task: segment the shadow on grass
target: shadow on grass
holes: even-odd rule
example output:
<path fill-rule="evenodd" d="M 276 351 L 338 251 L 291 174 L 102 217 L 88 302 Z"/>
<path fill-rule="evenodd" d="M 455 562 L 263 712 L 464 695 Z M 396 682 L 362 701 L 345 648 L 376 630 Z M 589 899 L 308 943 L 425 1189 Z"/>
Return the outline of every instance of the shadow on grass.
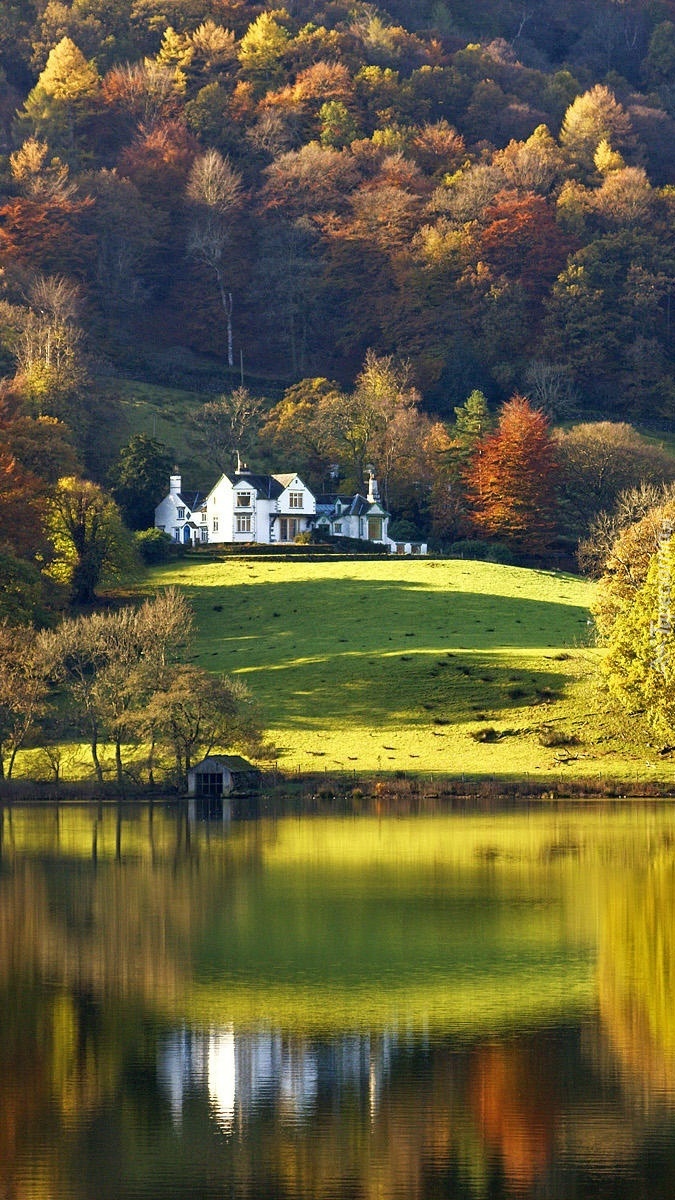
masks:
<path fill-rule="evenodd" d="M 210 669 L 241 673 L 273 722 L 295 727 L 335 721 L 342 727 L 401 722 L 424 725 L 508 718 L 508 713 L 539 703 L 543 707 L 558 696 L 568 680 L 563 648 L 583 644 L 587 633 L 587 609 L 571 603 L 432 588 L 396 581 L 317 578 L 295 582 L 260 580 L 221 588 L 188 586 L 185 590 L 195 606 L 200 633 L 197 658 Z"/>
<path fill-rule="evenodd" d="M 333 653 L 347 647 L 354 650 L 387 649 L 392 640 L 401 647 L 474 649 L 559 647 L 586 641 L 588 614 L 583 605 L 467 591 L 430 589 L 400 581 L 331 580 L 322 578 L 295 582 L 254 581 L 221 589 L 180 584 L 196 608 L 202 643 L 216 639 L 224 648 L 237 649 L 237 641 L 266 640 L 269 647 L 279 638 L 287 639 L 300 654 Z"/>

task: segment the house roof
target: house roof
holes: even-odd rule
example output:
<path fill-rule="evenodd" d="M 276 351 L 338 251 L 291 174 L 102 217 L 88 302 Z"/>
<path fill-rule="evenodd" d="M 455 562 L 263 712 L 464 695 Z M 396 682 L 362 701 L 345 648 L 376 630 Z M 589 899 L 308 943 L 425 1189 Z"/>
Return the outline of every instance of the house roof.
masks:
<path fill-rule="evenodd" d="M 277 499 L 282 493 L 287 485 L 280 482 L 282 478 L 294 479 L 296 475 L 288 476 L 258 475 L 247 472 L 245 473 L 237 474 L 232 482 L 233 487 L 243 484 L 256 491 L 258 498 L 265 499 Z"/>
<path fill-rule="evenodd" d="M 219 766 L 227 768 L 233 773 L 246 772 L 250 772 L 258 770 L 249 761 L 238 755 L 226 755 L 210 755 L 206 757 L 194 766 L 191 770 L 198 771 L 203 768 L 207 769 L 213 766 Z"/>
<path fill-rule="evenodd" d="M 177 500 L 189 510 L 193 511 L 201 505 L 205 499 L 205 494 L 199 491 L 191 492 L 182 492 L 177 495 Z"/>
<path fill-rule="evenodd" d="M 372 503 L 358 493 L 351 496 L 340 494 L 325 494 L 318 496 L 316 502 L 317 514 L 339 517 L 346 516 L 364 516 L 375 509 L 378 514 L 387 515 L 378 502 Z M 336 510 L 336 505 L 339 500 L 343 508 L 339 514 Z"/>

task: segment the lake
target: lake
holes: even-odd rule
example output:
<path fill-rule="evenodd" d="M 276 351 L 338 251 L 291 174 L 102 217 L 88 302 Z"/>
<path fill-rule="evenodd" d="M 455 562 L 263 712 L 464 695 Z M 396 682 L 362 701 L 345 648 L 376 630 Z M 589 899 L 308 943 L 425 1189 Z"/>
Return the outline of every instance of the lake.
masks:
<path fill-rule="evenodd" d="M 675 1189 L 675 807 L 644 805 L 539 808 L 501 814 L 404 817 L 293 817 L 228 823 L 173 809 L 5 809 L 0 818 L 0 1200 L 245 1200 L 411 1200 L 510 1197 L 672 1199 Z"/>

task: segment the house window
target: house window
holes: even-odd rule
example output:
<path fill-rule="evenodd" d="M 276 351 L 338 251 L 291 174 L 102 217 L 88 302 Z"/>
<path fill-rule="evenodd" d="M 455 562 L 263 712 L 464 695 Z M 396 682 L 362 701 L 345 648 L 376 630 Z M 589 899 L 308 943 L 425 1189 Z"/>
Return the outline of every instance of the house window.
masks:
<path fill-rule="evenodd" d="M 379 541 L 382 536 L 382 518 L 368 518 L 368 539 L 372 541 Z"/>
<path fill-rule="evenodd" d="M 342 533 L 342 522 L 337 522 L 334 526 L 334 530 L 336 534 Z"/>
<path fill-rule="evenodd" d="M 241 492 L 236 494 L 236 508 L 247 508 L 251 507 L 251 492 Z"/>
<path fill-rule="evenodd" d="M 289 507 L 292 509 L 302 509 L 303 505 L 303 492 L 291 491 L 289 494 Z"/>
<path fill-rule="evenodd" d="M 206 526 L 201 529 L 201 541 L 204 543 L 208 541 L 208 532 Z"/>
<path fill-rule="evenodd" d="M 180 530 L 178 527 L 174 527 L 173 534 L 174 532 L 174 540 L 179 541 L 180 541 Z"/>
<path fill-rule="evenodd" d="M 236 532 L 241 533 L 251 533 L 251 516 L 248 514 L 244 515 L 236 515 Z"/>
<path fill-rule="evenodd" d="M 300 529 L 300 521 L 294 518 L 281 518 L 279 524 L 279 540 L 282 542 L 292 542 L 295 538 Z"/>
<path fill-rule="evenodd" d="M 218 517 L 214 517 L 212 523 L 212 528 L 214 533 L 219 531 L 218 530 L 219 526 Z"/>
<path fill-rule="evenodd" d="M 179 520 L 181 520 L 185 518 L 185 508 L 183 507 L 179 507 L 177 511 L 177 516 Z"/>

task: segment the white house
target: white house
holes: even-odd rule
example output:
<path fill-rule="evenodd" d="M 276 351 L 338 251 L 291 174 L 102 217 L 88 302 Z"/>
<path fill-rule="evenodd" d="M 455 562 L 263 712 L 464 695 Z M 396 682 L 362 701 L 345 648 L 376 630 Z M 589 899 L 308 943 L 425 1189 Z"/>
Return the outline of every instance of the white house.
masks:
<path fill-rule="evenodd" d="M 317 515 L 316 528 L 332 536 L 344 537 L 384 544 L 388 544 L 387 530 L 389 515 L 380 505 L 377 483 L 372 471 L 369 476 L 369 485 L 367 497 L 357 494 L 352 496 L 339 494 L 322 495 L 317 498 L 316 509 Z"/>
<path fill-rule="evenodd" d="M 182 487 L 182 479 L 180 474 L 172 474 L 170 478 L 169 493 L 155 509 L 155 527 L 169 534 L 174 541 L 189 545 L 207 541 L 208 537 L 204 504 L 205 496 L 203 492 L 183 492 Z"/>
<path fill-rule="evenodd" d="M 388 535 L 389 516 L 380 503 L 376 481 L 371 471 L 367 496 L 333 494 L 316 497 L 296 473 L 258 475 L 244 469 L 220 477 L 209 493 L 183 491 L 181 475 L 171 475 L 169 493 L 155 509 L 155 526 L 165 531 L 176 541 L 187 545 L 228 543 L 287 544 L 294 542 L 297 535 L 315 529 L 328 535 L 385 545 L 392 554 L 426 554 L 426 545 L 394 542 Z"/>
<path fill-rule="evenodd" d="M 233 473 L 232 479 L 223 473 L 206 498 L 205 511 L 209 543 L 292 543 L 297 535 L 312 530 L 316 513 L 316 502 L 313 494 L 297 474 L 258 475 L 242 470 Z"/>

